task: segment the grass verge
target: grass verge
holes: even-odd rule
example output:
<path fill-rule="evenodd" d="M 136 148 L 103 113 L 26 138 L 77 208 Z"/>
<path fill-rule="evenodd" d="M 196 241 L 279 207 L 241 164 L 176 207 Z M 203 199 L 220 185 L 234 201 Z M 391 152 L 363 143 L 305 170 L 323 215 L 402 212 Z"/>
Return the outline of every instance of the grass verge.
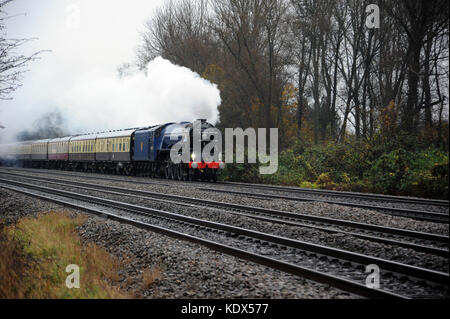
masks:
<path fill-rule="evenodd" d="M 72 217 L 67 213 L 50 212 L 46 214 L 41 214 L 36 217 L 26 217 L 19 220 L 15 225 L 7 226 L 0 224 L 0 298 L 127 298 L 132 297 L 118 286 L 118 273 L 122 266 L 118 259 L 111 255 L 104 249 L 93 244 L 83 246 L 77 234 L 76 227 L 84 223 L 86 217 Z M 66 279 L 71 273 L 66 273 L 66 267 L 70 264 L 79 265 L 80 281 L 80 288 L 73 288 L 69 289 L 66 285 Z"/>

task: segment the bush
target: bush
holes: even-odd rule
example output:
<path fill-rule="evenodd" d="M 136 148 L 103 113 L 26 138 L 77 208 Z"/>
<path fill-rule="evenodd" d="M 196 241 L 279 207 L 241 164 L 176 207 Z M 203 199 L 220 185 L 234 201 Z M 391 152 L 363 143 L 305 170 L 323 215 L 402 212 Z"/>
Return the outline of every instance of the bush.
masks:
<path fill-rule="evenodd" d="M 408 152 L 403 149 L 399 149 L 383 155 L 375 162 L 371 171 L 371 180 L 374 190 L 378 192 L 388 193 L 402 195 L 406 195 L 435 198 L 449 198 L 449 177 L 448 164 L 449 166 L 448 154 L 434 148 L 427 149 L 414 152 Z"/>
<path fill-rule="evenodd" d="M 413 138 L 405 136 L 399 136 L 397 140 L 393 139 L 385 143 L 374 140 L 369 143 L 365 143 L 353 141 L 339 144 L 332 142 L 316 145 L 302 145 L 298 143 L 291 148 L 283 151 L 279 155 L 279 169 L 274 175 L 260 175 L 256 164 L 232 164 L 227 166 L 222 175 L 222 179 L 236 181 L 297 186 L 308 188 L 321 188 L 362 192 L 372 192 L 386 194 L 449 199 L 449 167 L 448 152 L 437 148 L 415 143 Z"/>

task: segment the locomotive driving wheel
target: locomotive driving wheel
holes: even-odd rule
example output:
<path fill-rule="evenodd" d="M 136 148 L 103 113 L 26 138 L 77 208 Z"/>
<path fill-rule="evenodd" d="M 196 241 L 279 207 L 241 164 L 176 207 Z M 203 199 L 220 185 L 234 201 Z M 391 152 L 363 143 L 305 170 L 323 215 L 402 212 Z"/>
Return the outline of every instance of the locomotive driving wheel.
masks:
<path fill-rule="evenodd" d="M 192 169 L 188 169 L 187 177 L 188 181 L 193 181 L 194 179 L 194 173 Z"/>

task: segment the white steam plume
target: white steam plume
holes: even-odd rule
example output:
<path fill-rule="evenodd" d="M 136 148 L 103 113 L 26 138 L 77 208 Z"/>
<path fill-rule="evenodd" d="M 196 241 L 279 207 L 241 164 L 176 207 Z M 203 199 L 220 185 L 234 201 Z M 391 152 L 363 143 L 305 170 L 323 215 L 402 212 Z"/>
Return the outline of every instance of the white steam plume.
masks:
<path fill-rule="evenodd" d="M 68 129 L 73 132 L 94 132 L 102 130 L 154 125 L 168 122 L 189 121 L 198 118 L 204 118 L 213 123 L 217 120 L 218 114 L 217 107 L 221 103 L 220 92 L 216 85 L 202 78 L 196 73 L 187 68 L 175 65 L 160 56 L 148 63 L 145 73 L 137 71 L 121 78 L 116 75 L 93 73 L 84 76 L 69 89 L 56 98 L 55 104 L 59 106 L 67 122 Z"/>

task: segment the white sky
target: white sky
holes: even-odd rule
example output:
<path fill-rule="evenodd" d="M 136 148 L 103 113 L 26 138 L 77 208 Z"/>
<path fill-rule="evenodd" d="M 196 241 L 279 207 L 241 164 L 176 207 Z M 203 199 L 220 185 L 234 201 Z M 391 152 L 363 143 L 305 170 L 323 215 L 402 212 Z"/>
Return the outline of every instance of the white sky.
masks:
<path fill-rule="evenodd" d="M 21 88 L 14 92 L 12 101 L 0 101 L 0 122 L 7 128 L 0 131 L 0 139 L 7 141 L 24 128 L 30 127 L 35 120 L 49 110 L 61 109 L 65 118 L 77 113 L 76 118 L 68 118 L 69 129 L 77 131 L 111 129 L 140 125 L 149 125 L 166 121 L 192 120 L 196 118 L 207 118 L 213 123 L 217 117 L 216 110 L 220 100 L 217 88 L 186 69 L 176 67 L 164 60 L 160 59 L 154 63 L 153 78 L 147 79 L 140 74 L 121 81 L 117 76 L 117 67 L 124 62 L 134 62 L 136 58 L 136 49 L 140 43 L 140 32 L 144 30 L 144 23 L 164 1 L 158 0 L 16 0 L 4 8 L 8 15 L 18 15 L 7 20 L 8 38 L 38 38 L 20 49 L 19 53 L 30 54 L 39 50 L 52 50 L 42 54 L 40 59 L 30 63 Z M 115 115 L 111 120 L 104 114 L 108 112 Z M 169 105 L 163 103 L 168 100 L 175 104 Z M 128 116 L 136 111 L 137 117 Z M 185 89 L 178 94 L 180 87 Z M 153 88 L 156 83 L 160 88 Z M 87 122 L 81 126 L 80 121 Z"/>

